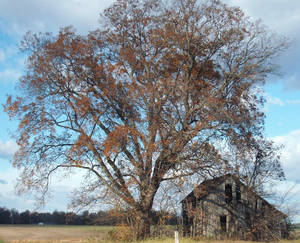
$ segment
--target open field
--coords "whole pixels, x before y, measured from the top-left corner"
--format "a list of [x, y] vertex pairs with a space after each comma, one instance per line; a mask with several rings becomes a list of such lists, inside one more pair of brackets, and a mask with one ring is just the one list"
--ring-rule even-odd
[[[107, 240], [107, 235], [109, 231], [113, 229], [113, 227], [107, 226], [56, 226], [19, 225], [13, 226], [9, 225], [0, 225], [0, 243], [69, 243], [116, 243], [111, 241]], [[190, 239], [184, 239], [180, 238], [180, 243], [194, 243], [198, 242], [205, 243], [252, 243], [254, 242], [240, 241], [228, 241], [202, 240], [202, 241]], [[170, 238], [166, 239], [151, 239], [141, 243], [174, 243], [174, 239]], [[298, 228], [297, 233], [298, 237], [294, 240], [283, 240], [278, 243], [300, 243], [300, 231]]]
[[30, 242], [82, 242], [88, 240], [101, 240], [105, 239], [108, 231], [112, 229], [112, 227], [106, 226], [54, 226], [20, 225], [0, 225], [0, 239], [5, 242], [23, 242], [21, 241]]

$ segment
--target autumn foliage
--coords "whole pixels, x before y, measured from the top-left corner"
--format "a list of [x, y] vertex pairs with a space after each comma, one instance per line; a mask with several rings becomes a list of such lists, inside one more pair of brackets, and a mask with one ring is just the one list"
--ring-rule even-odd
[[23, 93], [20, 97], [8, 97], [5, 109], [11, 118], [19, 120], [19, 126], [15, 134], [19, 147], [12, 164], [23, 170], [19, 185], [21, 191], [38, 191], [43, 200], [48, 187], [51, 175], [62, 168], [67, 174], [78, 168], [87, 171], [86, 184], [78, 192], [78, 200], [74, 200], [74, 204], [89, 205], [114, 198], [123, 202], [132, 209], [140, 226], [137, 238], [149, 236], [150, 228], [149, 216], [157, 193], [164, 183], [191, 181], [194, 176], [217, 173], [227, 168], [226, 161], [223, 157], [220, 144], [235, 148], [241, 145], [245, 148], [262, 136], [264, 117], [262, 110], [263, 98], [255, 91], [258, 86], [264, 84], [267, 76], [275, 70], [271, 60], [287, 47], [284, 41], [268, 32], [259, 22], [251, 22], [239, 8], [230, 7], [216, 0], [201, 1], [183, 0], [162, 1], [158, 0], [119, 0], [103, 12], [101, 20], [102, 28], [81, 36], [71, 27], [62, 28], [57, 35], [46, 33], [27, 33], [21, 44], [21, 49], [28, 55], [26, 73], [17, 84]]

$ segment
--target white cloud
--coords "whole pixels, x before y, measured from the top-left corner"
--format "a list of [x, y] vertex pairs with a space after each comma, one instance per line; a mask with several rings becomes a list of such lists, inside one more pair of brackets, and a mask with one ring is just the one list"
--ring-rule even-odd
[[0, 179], [0, 184], [7, 184], [7, 181], [6, 181], [2, 179]]
[[229, 0], [229, 5], [240, 6], [247, 16], [250, 16], [252, 20], [262, 19], [263, 23], [272, 31], [274, 31], [289, 38], [291, 45], [289, 49], [285, 52], [276, 60], [281, 66], [280, 72], [281, 72], [285, 75], [283, 78], [284, 89], [291, 90], [300, 89], [300, 72], [298, 67], [300, 56], [300, 35], [299, 37], [300, 27], [299, 23], [300, 19], [300, 1], [294, 0]]
[[274, 189], [277, 193], [277, 197], [275, 201], [278, 201], [278, 195], [285, 199], [282, 201], [282, 205], [279, 205], [282, 210], [289, 213], [293, 216], [294, 222], [300, 222], [300, 209], [299, 205], [300, 197], [300, 180], [299, 176], [300, 172], [300, 130], [295, 130], [285, 135], [277, 136], [271, 139], [278, 145], [283, 145], [281, 157], [282, 166], [286, 176], [286, 181], [278, 183]]
[[[77, 171], [69, 176], [62, 176], [65, 174], [61, 173], [57, 175], [52, 177], [51, 180], [50, 191], [51, 197], [47, 200], [44, 208], [36, 208], [36, 203], [31, 194], [17, 195], [15, 188], [16, 183], [21, 171], [14, 168], [11, 168], [5, 171], [0, 171], [0, 196], [1, 206], [11, 209], [11, 208], [15, 208], [20, 211], [23, 211], [28, 209], [32, 211], [37, 209], [39, 211], [54, 211], [55, 209], [64, 211], [68, 211], [68, 203], [70, 199], [71, 192], [82, 185], [83, 175], [83, 171]], [[2, 180], [5, 183], [1, 183]]]
[[55, 31], [60, 27], [68, 25], [74, 25], [81, 33], [98, 27], [99, 13], [113, 2], [112, 0], [91, 0], [87, 1], [83, 0], [66, 0], [62, 1], [58, 0], [28, 0], [24, 1], [14, 0], [2, 0], [0, 3], [0, 16], [11, 23], [10, 29], [11, 28], [13, 32], [19, 32], [22, 36], [27, 30], [40, 31]]
[[19, 173], [16, 169], [11, 169], [4, 171], [0, 171], [0, 178], [3, 178], [1, 179], [7, 183], [0, 183], [0, 192], [1, 206], [11, 209], [11, 208], [15, 208], [21, 211], [28, 209], [34, 209], [34, 204], [33, 200], [30, 199], [25, 197], [19, 197], [15, 192], [14, 186], [16, 183], [16, 179]]
[[[284, 90], [289, 91], [293, 91], [298, 89], [299, 91], [300, 87], [300, 74], [294, 73], [293, 75], [289, 75], [284, 81]], [[294, 58], [290, 56], [283, 59], [286, 60], [288, 61], [286, 62], [293, 62], [300, 59], [300, 55], [298, 53], [299, 57]], [[291, 63], [291, 65], [295, 65], [295, 63]], [[300, 51], [295, 50], [293, 50], [298, 52]], [[298, 69], [297, 71], [299, 72]], [[300, 50], [300, 46], [299, 49]], [[298, 65], [298, 62], [297, 63]]]
[[3, 83], [8, 83], [15, 82], [19, 79], [21, 75], [21, 71], [17, 69], [6, 69], [2, 71], [0, 71], [0, 82]]
[[300, 201], [300, 186], [299, 182], [298, 184], [293, 181], [287, 181], [289, 180], [278, 183], [279, 184], [275, 185], [271, 186], [271, 195], [270, 202], [274, 203], [277, 208], [288, 215], [293, 221], [294, 222], [300, 222], [300, 207], [298, 202]]
[[274, 105], [284, 106], [284, 103], [280, 98], [272, 96], [269, 94], [265, 93], [265, 97], [267, 102], [267, 104]]
[[14, 142], [15, 141], [9, 140], [5, 142], [0, 141], [0, 158], [8, 158], [12, 156], [13, 156], [13, 154], [17, 151], [18, 147], [18, 145]]
[[291, 1], [283, 0], [263, 0], [265, 1], [257, 0], [229, 0], [230, 4], [241, 7], [247, 14], [255, 19], [263, 19], [264, 23], [272, 29], [274, 29], [279, 32], [295, 36], [297, 37], [297, 32], [293, 32], [299, 28], [298, 24], [300, 19], [300, 2], [295, 0], [294, 1], [290, 0]]
[[291, 105], [295, 105], [300, 104], [300, 100], [288, 100], [290, 99], [282, 100], [281, 98], [277, 97], [275, 97], [271, 95], [268, 93], [264, 92], [263, 94], [266, 100], [266, 105], [276, 105], [280, 106]]
[[289, 104], [300, 104], [300, 100], [286, 100], [286, 103]]
[[282, 157], [281, 157], [283, 168], [286, 174], [287, 179], [295, 182], [300, 183], [299, 175], [300, 173], [300, 130], [295, 130], [286, 135], [274, 137], [273, 141], [278, 144], [282, 144], [284, 146], [282, 150]]
[[0, 63], [5, 61], [5, 55], [4, 51], [0, 49]]
[[18, 46], [13, 43], [9, 43], [4, 41], [1, 42], [1, 46], [0, 53], [1, 51], [5, 59], [8, 59], [12, 57], [10, 56], [15, 56], [19, 53], [19, 49]]

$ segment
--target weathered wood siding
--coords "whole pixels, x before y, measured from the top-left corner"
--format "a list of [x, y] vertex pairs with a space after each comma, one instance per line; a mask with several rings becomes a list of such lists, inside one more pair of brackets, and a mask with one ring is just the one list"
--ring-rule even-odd
[[[250, 190], [236, 179], [232, 177], [226, 177], [222, 183], [216, 183], [216, 185], [209, 185], [207, 194], [199, 198], [197, 195], [204, 195], [203, 190], [206, 190], [205, 187], [199, 187], [201, 191], [195, 191], [189, 195], [186, 199], [182, 201], [182, 207], [184, 227], [184, 233], [193, 236], [200, 235], [207, 237], [219, 238], [223, 236], [234, 238], [249, 238], [246, 236], [254, 231], [256, 226], [259, 228], [258, 221], [265, 217], [265, 220], [270, 220], [266, 224], [278, 225], [278, 227], [273, 227], [274, 232], [270, 232], [276, 237], [280, 237], [284, 222], [284, 219], [281, 214], [280, 217], [275, 217], [276, 213], [280, 212]], [[258, 229], [256, 236], [257, 238], [261, 237]], [[271, 217], [267, 219], [266, 215], [270, 215]], [[230, 190], [231, 192], [231, 199], [230, 196]]]

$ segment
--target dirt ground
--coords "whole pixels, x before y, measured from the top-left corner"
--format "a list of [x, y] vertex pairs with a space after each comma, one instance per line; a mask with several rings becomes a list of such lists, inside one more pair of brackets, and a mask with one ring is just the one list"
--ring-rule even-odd
[[94, 226], [33, 226], [29, 226], [0, 226], [0, 239], [6, 242], [31, 241], [41, 241], [45, 242], [50, 241], [59, 241], [61, 242], [66, 241], [77, 242], [88, 239], [103, 239], [106, 235], [108, 231], [108, 227]]

